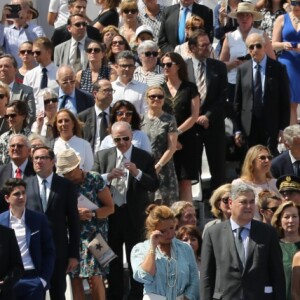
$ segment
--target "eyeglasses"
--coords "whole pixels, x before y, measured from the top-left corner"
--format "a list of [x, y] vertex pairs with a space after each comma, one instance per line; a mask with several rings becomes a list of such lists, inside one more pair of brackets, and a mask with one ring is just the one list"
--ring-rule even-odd
[[260, 43], [255, 43], [257, 44], [252, 44], [248, 46], [249, 51], [250, 50], [254, 50], [255, 46], [256, 48], [257, 49], [261, 49], [262, 48], [262, 44]]
[[20, 148], [20, 149], [24, 147], [26, 145], [22, 144], [10, 144], [9, 146], [11, 149], [16, 148]]
[[164, 98], [164, 95], [149, 95], [148, 98], [152, 100], [158, 99], [161, 100]]
[[4, 115], [5, 120], [6, 119], [10, 119], [9, 118], [13, 119], [17, 116], [19, 115], [15, 113], [11, 113], [13, 114], [8, 114]]
[[101, 51], [101, 49], [99, 48], [90, 48], [86, 49], [86, 52], [90, 54], [94, 52], [95, 53], [100, 53]]
[[113, 46], [118, 45], [123, 45], [126, 43], [122, 40], [117, 40], [119, 41], [112, 41], [112, 44]]
[[259, 158], [257, 159], [261, 159], [259, 160], [264, 161], [268, 159], [270, 162], [273, 158], [273, 156], [271, 155], [262, 155], [257, 157]]
[[0, 94], [0, 99], [5, 99], [3, 98], [8, 96], [4, 94]]
[[42, 160], [50, 159], [50, 156], [37, 156], [33, 157], [34, 162], [35, 161]]
[[167, 63], [161, 63], [162, 68], [166, 68], [164, 67], [171, 68], [173, 64], [174, 65], [178, 64], [174, 62], [169, 62]]
[[255, 203], [255, 199], [251, 200], [248, 201], [246, 200], [239, 201], [240, 204], [244, 206], [250, 205], [254, 205]]
[[114, 91], [116, 90], [108, 88], [106, 89], [102, 89], [104, 90], [99, 89], [98, 91], [100, 92], [100, 91], [105, 94], [112, 93], [116, 92]]
[[73, 84], [75, 83], [75, 80], [70, 80], [72, 79], [68, 80], [65, 80], [61, 82], [62, 85]]
[[211, 44], [209, 43], [205, 44], [198, 44], [198, 47], [201, 48], [201, 49], [210, 47]]
[[128, 69], [134, 67], [134, 64], [121, 64], [117, 66], [121, 67], [120, 68], [124, 69]]
[[56, 98], [52, 98], [44, 100], [44, 105], [52, 104], [53, 103], [57, 103], [58, 101], [58, 99]]
[[158, 52], [156, 51], [146, 51], [148, 52], [144, 52], [144, 55], [147, 57], [152, 57], [150, 56], [154, 57], [157, 57], [158, 56]]
[[267, 210], [268, 210], [272, 212], [273, 213], [275, 213], [278, 208], [277, 206], [273, 207], [266, 207], [262, 209]]
[[73, 25], [78, 28], [82, 27], [86, 27], [87, 25], [87, 23], [85, 22], [76, 22], [78, 23], [74, 23]]
[[125, 141], [126, 142], [130, 140], [130, 137], [129, 136], [125, 136], [123, 137], [119, 137], [113, 138], [114, 142], [117, 143], [122, 142], [120, 141]]
[[116, 111], [116, 116], [122, 116], [129, 117], [133, 115], [133, 111], [125, 111], [127, 112], [120, 111]]
[[134, 14], [138, 12], [138, 10], [136, 9], [125, 9], [122, 11], [126, 14], [130, 14], [128, 13]]
[[300, 1], [292, 1], [290, 2], [292, 6], [300, 6]]
[[41, 54], [41, 51], [32, 51], [32, 54], [38, 56]]
[[33, 55], [33, 51], [31, 50], [20, 50], [19, 52], [21, 53], [19, 54], [26, 55], [24, 54]]
[[229, 197], [223, 197], [220, 199], [224, 204], [228, 204], [229, 200]]

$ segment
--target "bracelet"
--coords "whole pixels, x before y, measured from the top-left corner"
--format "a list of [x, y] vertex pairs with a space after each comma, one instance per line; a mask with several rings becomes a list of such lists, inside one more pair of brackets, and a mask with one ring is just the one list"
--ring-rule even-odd
[[151, 248], [148, 250], [148, 254], [153, 255], [155, 255], [155, 249]]

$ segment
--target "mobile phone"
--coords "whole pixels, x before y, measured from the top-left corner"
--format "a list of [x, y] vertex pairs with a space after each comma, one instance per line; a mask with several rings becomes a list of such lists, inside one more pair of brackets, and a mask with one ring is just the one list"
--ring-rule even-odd
[[21, 10], [21, 5], [17, 4], [9, 4], [5, 6], [10, 10], [10, 14], [9, 14], [5, 17], [8, 19], [18, 19], [19, 17], [19, 13]]
[[251, 59], [251, 58], [250, 54], [246, 54], [248, 55], [242, 56], [237, 57], [238, 60], [242, 60], [242, 61]]
[[297, 48], [298, 47], [298, 43], [296, 42], [292, 42], [290, 43], [292, 47], [293, 48]]

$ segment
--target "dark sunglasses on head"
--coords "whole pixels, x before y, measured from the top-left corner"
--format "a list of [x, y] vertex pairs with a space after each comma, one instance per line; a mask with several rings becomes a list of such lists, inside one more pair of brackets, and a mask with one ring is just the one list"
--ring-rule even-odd
[[174, 65], [178, 64], [174, 62], [169, 62], [167, 63], [161, 63], [162, 68], [166, 68], [164, 67], [171, 68], [173, 64]]
[[262, 44], [260, 43], [255, 43], [257, 44], [252, 44], [248, 46], [249, 51], [250, 50], [254, 50], [255, 46], [256, 48], [257, 49], [261, 49], [262, 48]]
[[8, 114], [4, 115], [4, 118], [7, 119], [12, 118], [12, 119], [16, 117], [17, 116], [19, 115], [15, 113], [11, 113], [13, 114]]
[[228, 204], [229, 198], [230, 197], [222, 197], [221, 200], [224, 204]]
[[78, 23], [74, 23], [73, 25], [78, 28], [80, 28], [82, 25], [82, 27], [86, 27], [87, 25], [87, 23], [85, 22], [76, 22]]
[[263, 161], [267, 160], [267, 158], [270, 162], [273, 158], [273, 156], [271, 155], [262, 155], [257, 157], [259, 158], [259, 159]]
[[117, 137], [113, 138], [114, 142], [117, 143], [121, 141], [122, 139], [122, 141], [126, 141], [126, 142], [130, 140], [130, 137], [129, 136], [125, 136], [123, 137]]
[[124, 45], [126, 43], [122, 40], [117, 40], [119, 41], [112, 41], [112, 45], [118, 45], [116, 44], [120, 45]]
[[122, 11], [126, 14], [130, 14], [128, 13], [134, 14], [138, 12], [138, 10], [136, 9], [125, 9]]
[[0, 94], [0, 99], [5, 99], [3, 98], [7, 96], [4, 94]]
[[269, 210], [273, 212], [271, 213], [275, 213], [278, 208], [279, 207], [265, 207], [262, 209], [267, 210]]
[[129, 117], [133, 115], [133, 111], [125, 111], [127, 112], [120, 111], [116, 111], [116, 115], [118, 116], [122, 116], [126, 115], [124, 116]]
[[51, 103], [57, 103], [58, 101], [58, 99], [56, 98], [52, 98], [44, 100], [44, 105], [47, 105]]
[[300, 1], [292, 1], [290, 2], [292, 6], [300, 6]]
[[157, 57], [158, 56], [158, 52], [156, 51], [146, 51], [148, 52], [144, 52], [144, 55], [147, 57], [152, 57], [150, 56]]
[[28, 54], [29, 55], [33, 55], [33, 54], [32, 50], [20, 50], [20, 53], [23, 55]]
[[32, 54], [38, 56], [41, 54], [41, 51], [32, 51]]
[[90, 48], [86, 49], [86, 52], [90, 54], [94, 52], [95, 53], [100, 53], [101, 51], [101, 49], [99, 48]]
[[164, 95], [159, 95], [153, 94], [155, 95], [151, 95], [147, 96], [150, 97], [148, 98], [152, 100], [159, 99], [160, 100], [164, 98]]

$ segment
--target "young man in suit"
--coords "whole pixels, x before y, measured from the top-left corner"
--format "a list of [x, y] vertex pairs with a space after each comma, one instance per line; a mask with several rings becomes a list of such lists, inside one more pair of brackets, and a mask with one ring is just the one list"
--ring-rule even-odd
[[41, 214], [25, 209], [26, 201], [26, 183], [21, 179], [17, 179], [13, 178], [6, 181], [3, 188], [5, 199], [10, 205], [10, 210], [0, 214], [0, 224], [14, 229], [20, 250], [25, 271], [21, 279], [15, 285], [13, 289], [17, 299], [22, 300], [45, 299], [45, 292], [49, 287], [50, 281], [54, 267], [55, 255], [55, 250], [51, 233], [47, 218]]
[[1, 263], [0, 274], [0, 300], [14, 300], [13, 287], [17, 281], [21, 278], [24, 270], [21, 256], [19, 248], [14, 231], [14, 230], [0, 224], [0, 259]]
[[[193, 15], [197, 16], [202, 18], [204, 22], [204, 27], [205, 31], [208, 35], [211, 43], [213, 40], [213, 11], [209, 8], [203, 5], [198, 4], [193, 0], [180, 0], [180, 3], [166, 7], [163, 12], [158, 40], [159, 47], [163, 53], [170, 51], [174, 51], [175, 47], [179, 44], [181, 44], [185, 41], [185, 37], [181, 42], [179, 37], [180, 23], [182, 18], [182, 14], [184, 14], [186, 9], [188, 9], [185, 20], [189, 17]], [[182, 25], [183, 31], [185, 27]]]
[[83, 122], [83, 138], [89, 142], [90, 142], [92, 148], [95, 153], [100, 150], [100, 146], [103, 139], [108, 133], [108, 129], [110, 110], [110, 106], [112, 102], [112, 98], [113, 92], [112, 86], [109, 80], [105, 79], [102, 79], [94, 83], [93, 88], [93, 94], [95, 102], [94, 106], [83, 111], [77, 116], [79, 120]]
[[266, 300], [270, 299], [277, 300], [285, 300], [285, 280], [282, 259], [282, 255], [277, 234], [274, 228], [259, 221], [253, 220], [255, 208], [255, 192], [250, 186], [243, 184], [232, 186], [229, 204], [231, 211], [231, 216], [230, 220], [225, 221], [208, 228], [204, 236], [201, 253], [201, 273], [200, 284], [201, 288], [200, 295], [201, 300], [221, 299], [224, 300], [242, 299], [253, 300]]
[[288, 78], [285, 66], [278, 62], [270, 58], [266, 55], [265, 42], [264, 37], [256, 32], [247, 37], [246, 42], [247, 47], [252, 59], [244, 63], [238, 68], [234, 103], [234, 107], [237, 117], [236, 123], [237, 125], [235, 137], [236, 146], [241, 146], [244, 140], [248, 148], [257, 144], [261, 144], [269, 147], [273, 155], [278, 155], [277, 147], [278, 139], [285, 127], [289, 125], [290, 119], [290, 92]]
[[[227, 97], [227, 70], [225, 64], [221, 61], [209, 58], [211, 44], [207, 34], [204, 30], [199, 30], [190, 37], [188, 44], [193, 57], [186, 61], [187, 65], [189, 80], [193, 82], [197, 85], [201, 102], [200, 113], [196, 123], [199, 150], [199, 157], [202, 158], [203, 148], [205, 146], [211, 177], [211, 190], [214, 190], [225, 182], [225, 150], [226, 145], [225, 136], [224, 107]], [[201, 174], [202, 168], [202, 161], [200, 158], [199, 163], [199, 174]], [[203, 72], [203, 80], [201, 77], [201, 69]]]
[[[53, 169], [55, 162], [55, 156], [53, 151], [47, 147], [38, 147], [33, 150], [32, 158], [34, 169], [37, 175], [27, 179], [27, 208], [38, 212], [45, 213], [48, 219], [53, 235], [56, 252], [56, 257], [54, 271], [51, 280], [50, 295], [52, 300], [65, 300], [66, 280], [66, 273], [70, 272], [77, 266], [79, 259], [79, 251], [80, 229], [79, 218], [77, 206], [77, 195], [75, 187], [70, 181], [53, 173]], [[47, 191], [42, 193], [45, 189]]]
[[[125, 243], [127, 260], [129, 263], [131, 287], [128, 299], [137, 300], [142, 298], [142, 285], [134, 280], [132, 276], [132, 271], [130, 263], [130, 253], [134, 245], [143, 240], [145, 216], [145, 210], [149, 203], [148, 191], [154, 192], [158, 187], [158, 179], [154, 167], [154, 159], [150, 154], [143, 150], [134, 147], [131, 142], [132, 138], [132, 131], [129, 123], [121, 121], [113, 124], [112, 129], [112, 136], [116, 147], [103, 150], [96, 153], [93, 170], [100, 173], [110, 186], [115, 204], [115, 212], [109, 218], [108, 243], [118, 257], [110, 263], [110, 270], [108, 278], [109, 285], [108, 298], [111, 300], [121, 300], [124, 294], [123, 275], [123, 243]], [[118, 182], [122, 184], [124, 188], [122, 192], [117, 188]]]

